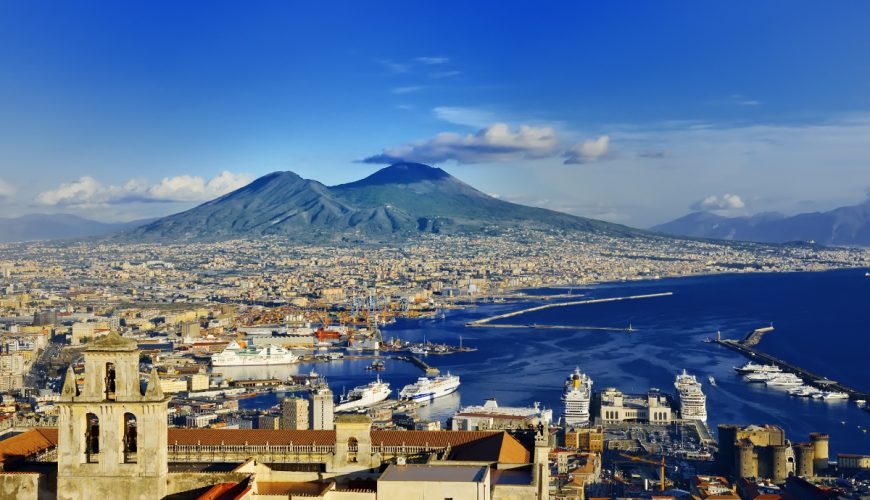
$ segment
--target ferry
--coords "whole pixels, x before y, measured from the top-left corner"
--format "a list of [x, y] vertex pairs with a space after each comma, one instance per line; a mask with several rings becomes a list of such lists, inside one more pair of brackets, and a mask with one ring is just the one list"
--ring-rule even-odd
[[211, 356], [211, 362], [213, 367], [222, 366], [252, 366], [275, 365], [284, 365], [291, 364], [299, 360], [291, 351], [277, 346], [254, 347], [248, 348], [243, 347], [234, 340], [220, 353]]
[[433, 378], [421, 377], [414, 383], [407, 385], [400, 391], [399, 396], [401, 400], [420, 402], [428, 402], [440, 397], [448, 395], [456, 391], [460, 384], [460, 380], [459, 376], [451, 375], [448, 371], [447, 375], [443, 375]]
[[583, 426], [587, 425], [590, 420], [590, 410], [591, 392], [593, 383], [590, 377], [580, 371], [579, 367], [576, 367], [573, 373], [569, 375], [565, 383], [562, 396], [563, 410], [563, 418], [566, 427]]
[[337, 412], [341, 412], [370, 407], [388, 398], [392, 391], [389, 386], [389, 383], [381, 381], [379, 377], [375, 380], [366, 385], [356, 387], [350, 391], [347, 395], [343, 395], [334, 409]]
[[681, 373], [677, 375], [674, 385], [678, 392], [680, 400], [680, 413], [682, 418], [686, 420], [699, 420], [703, 422], [707, 421], [706, 401], [706, 397], [701, 388], [701, 383], [697, 381], [696, 377], [687, 373], [685, 369]]

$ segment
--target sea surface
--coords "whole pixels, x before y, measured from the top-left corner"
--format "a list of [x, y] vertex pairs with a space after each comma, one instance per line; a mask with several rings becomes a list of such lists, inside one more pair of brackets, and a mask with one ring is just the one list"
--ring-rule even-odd
[[[529, 291], [537, 295], [574, 293], [580, 299], [672, 292], [672, 296], [552, 308], [502, 320], [514, 324], [606, 326], [622, 328], [632, 325], [633, 332], [545, 329], [466, 328], [468, 321], [545, 303], [540, 300], [481, 304], [465, 309], [448, 311], [445, 319], [400, 320], [382, 330], [384, 337], [458, 344], [461, 335], [464, 345], [477, 348], [477, 352], [427, 356], [428, 363], [461, 376], [462, 384], [457, 393], [438, 400], [420, 413], [424, 417], [446, 419], [462, 406], [481, 404], [493, 396], [503, 406], [526, 406], [538, 401], [560, 415], [559, 400], [564, 379], [576, 365], [591, 376], [597, 391], [611, 386], [628, 393], [643, 393], [653, 386], [672, 393], [674, 376], [684, 368], [703, 382], [711, 430], [720, 423], [781, 425], [792, 441], [807, 440], [809, 432], [829, 432], [831, 457], [841, 452], [870, 454], [870, 413], [857, 408], [853, 402], [825, 402], [790, 396], [783, 391], [745, 382], [732, 368], [746, 363], [748, 358], [721, 346], [701, 342], [721, 330], [722, 338], [741, 338], [753, 329], [773, 324], [775, 330], [765, 335], [758, 348], [792, 363], [851, 386], [870, 392], [870, 278], [864, 277], [864, 270], [841, 270], [829, 272], [719, 275]], [[326, 377], [336, 394], [371, 380], [376, 374], [364, 369], [371, 360], [345, 360], [281, 368], [279, 375], [316, 371]], [[407, 362], [386, 359], [386, 370], [379, 375], [397, 389], [421, 376], [421, 371]], [[275, 394], [243, 400], [243, 407], [267, 407], [276, 403]], [[708, 376], [715, 377], [716, 387], [709, 385]], [[260, 371], [249, 376], [264, 376]]]

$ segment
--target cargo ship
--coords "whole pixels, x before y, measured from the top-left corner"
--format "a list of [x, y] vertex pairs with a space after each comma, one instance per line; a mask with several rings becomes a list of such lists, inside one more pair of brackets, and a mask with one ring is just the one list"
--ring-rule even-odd
[[573, 373], [568, 376], [564, 388], [562, 396], [563, 410], [563, 420], [566, 427], [583, 426], [588, 425], [590, 418], [590, 411], [591, 391], [593, 383], [590, 377], [580, 371], [578, 366]]
[[298, 358], [290, 351], [281, 347], [276, 346], [254, 347], [249, 348], [243, 347], [237, 342], [233, 341], [220, 353], [211, 356], [211, 360], [212, 366], [253, 366], [276, 365], [285, 365], [295, 363]]
[[460, 377], [453, 375], [449, 374], [433, 378], [421, 377], [414, 383], [405, 386], [399, 393], [400, 399], [405, 400], [419, 402], [427, 402], [452, 393], [456, 391], [460, 384]]
[[379, 377], [376, 380], [362, 386], [355, 387], [346, 395], [342, 397], [334, 409], [337, 412], [348, 411], [365, 408], [369, 407], [388, 398], [391, 392], [389, 383], [381, 381]]

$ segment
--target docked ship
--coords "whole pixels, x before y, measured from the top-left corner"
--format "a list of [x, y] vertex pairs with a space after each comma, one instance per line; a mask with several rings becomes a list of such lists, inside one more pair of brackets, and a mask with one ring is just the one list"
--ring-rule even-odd
[[703, 422], [707, 421], [706, 402], [706, 397], [702, 390], [701, 385], [694, 375], [689, 375], [684, 368], [682, 373], [677, 375], [674, 386], [675, 384], [680, 400], [680, 413], [682, 418], [688, 420], [699, 420]]
[[740, 367], [734, 367], [735, 371], [742, 374], [761, 373], [780, 373], [781, 369], [777, 366], [773, 364], [767, 365], [753, 363], [752, 361], [748, 361], [744, 366]]
[[447, 375], [443, 375], [433, 378], [421, 377], [414, 383], [405, 386], [399, 393], [400, 399], [421, 402], [427, 402], [452, 393], [456, 391], [460, 384], [460, 380], [459, 376], [451, 375], [448, 371]]
[[275, 365], [285, 365], [293, 363], [297, 361], [297, 357], [290, 351], [281, 347], [276, 346], [254, 347], [249, 348], [243, 347], [237, 342], [233, 341], [220, 353], [211, 356], [211, 360], [212, 366], [252, 366]]
[[593, 383], [590, 377], [580, 371], [578, 366], [571, 375], [569, 375], [566, 381], [562, 396], [563, 410], [563, 419], [566, 427], [583, 426], [588, 425], [590, 418], [590, 406], [592, 386]]
[[802, 386], [804, 383], [803, 379], [792, 373], [782, 373], [765, 381], [765, 384], [770, 387], [795, 387]]
[[379, 377], [368, 384], [356, 387], [342, 397], [334, 409], [337, 412], [348, 411], [370, 407], [388, 398], [391, 392], [389, 383], [381, 381]]

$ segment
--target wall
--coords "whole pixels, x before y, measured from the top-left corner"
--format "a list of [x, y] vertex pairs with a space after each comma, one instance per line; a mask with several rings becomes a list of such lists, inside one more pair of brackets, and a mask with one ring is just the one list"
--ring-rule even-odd
[[230, 482], [234, 483], [240, 482], [249, 476], [245, 473], [225, 472], [227, 473], [213, 472], [202, 473], [190, 472], [188, 473], [169, 473], [167, 477], [167, 487], [166, 491], [167, 495], [196, 490], [206, 487], [212, 486], [216, 484]]
[[0, 498], [14, 498], [17, 500], [36, 500], [38, 497], [40, 475], [35, 473], [0, 473]]

